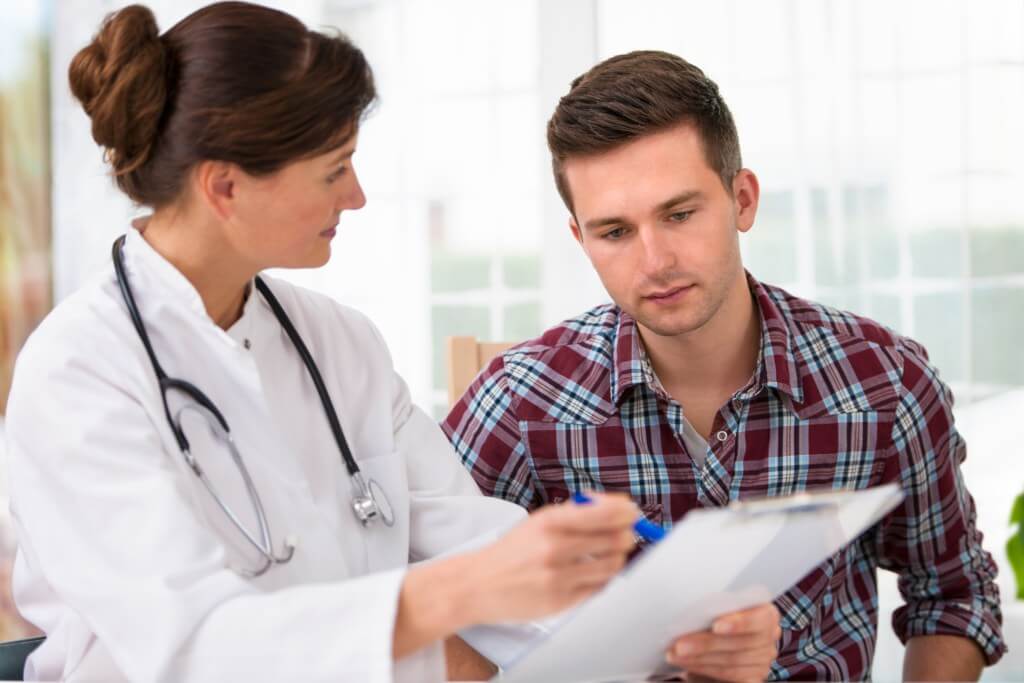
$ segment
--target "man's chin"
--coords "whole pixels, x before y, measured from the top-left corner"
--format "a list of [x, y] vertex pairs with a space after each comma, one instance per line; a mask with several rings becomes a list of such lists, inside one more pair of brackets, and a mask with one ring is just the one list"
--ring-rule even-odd
[[641, 312], [637, 314], [627, 311], [644, 329], [663, 337], [671, 337], [685, 335], [699, 329], [705, 321], [699, 321], [680, 316], [657, 316], [645, 315]]
[[651, 324], [638, 319], [638, 323], [646, 329], [661, 337], [674, 337], [683, 336], [693, 332], [699, 329], [700, 325], [662, 324], [656, 322]]

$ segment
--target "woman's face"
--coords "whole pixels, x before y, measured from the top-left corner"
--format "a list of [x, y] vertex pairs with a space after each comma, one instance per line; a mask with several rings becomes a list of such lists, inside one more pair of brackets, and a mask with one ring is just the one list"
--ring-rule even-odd
[[331, 246], [342, 211], [360, 209], [366, 201], [352, 163], [358, 136], [354, 135], [341, 146], [318, 156], [290, 163], [277, 172], [268, 176], [253, 176], [243, 173], [237, 174], [233, 189], [234, 196], [232, 216], [227, 225], [228, 239], [241, 254], [259, 270], [274, 267], [296, 268], [322, 266], [329, 260]]

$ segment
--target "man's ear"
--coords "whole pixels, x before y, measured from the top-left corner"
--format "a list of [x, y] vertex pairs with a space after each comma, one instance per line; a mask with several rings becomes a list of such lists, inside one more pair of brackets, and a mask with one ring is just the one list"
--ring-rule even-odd
[[756, 215], [759, 199], [759, 183], [755, 174], [748, 169], [740, 169], [734, 177], [732, 185], [736, 214], [737, 229], [741, 232], [748, 232], [753, 225]]
[[575, 240], [579, 243], [582, 248], [583, 244], [583, 238], [582, 233], [574, 216], [570, 215], [568, 222], [569, 227], [572, 234]]
[[220, 161], [202, 161], [196, 168], [194, 172], [194, 180], [198, 196], [209, 206], [216, 215], [222, 219], [227, 219], [234, 213], [236, 194], [236, 179], [238, 168], [233, 164]]

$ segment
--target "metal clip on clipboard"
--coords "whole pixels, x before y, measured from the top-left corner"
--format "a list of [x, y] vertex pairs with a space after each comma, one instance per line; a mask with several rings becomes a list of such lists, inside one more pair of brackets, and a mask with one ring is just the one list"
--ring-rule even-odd
[[744, 501], [733, 501], [726, 507], [731, 511], [739, 513], [747, 517], [753, 517], [782, 512], [788, 514], [793, 514], [838, 509], [843, 493], [830, 491], [822, 493], [800, 493], [787, 496]]

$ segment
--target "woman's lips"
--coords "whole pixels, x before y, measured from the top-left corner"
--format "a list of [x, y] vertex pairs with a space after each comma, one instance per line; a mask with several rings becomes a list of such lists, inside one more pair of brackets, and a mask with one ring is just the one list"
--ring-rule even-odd
[[336, 234], [336, 227], [333, 227], [320, 233], [321, 236], [327, 238], [333, 238]]

